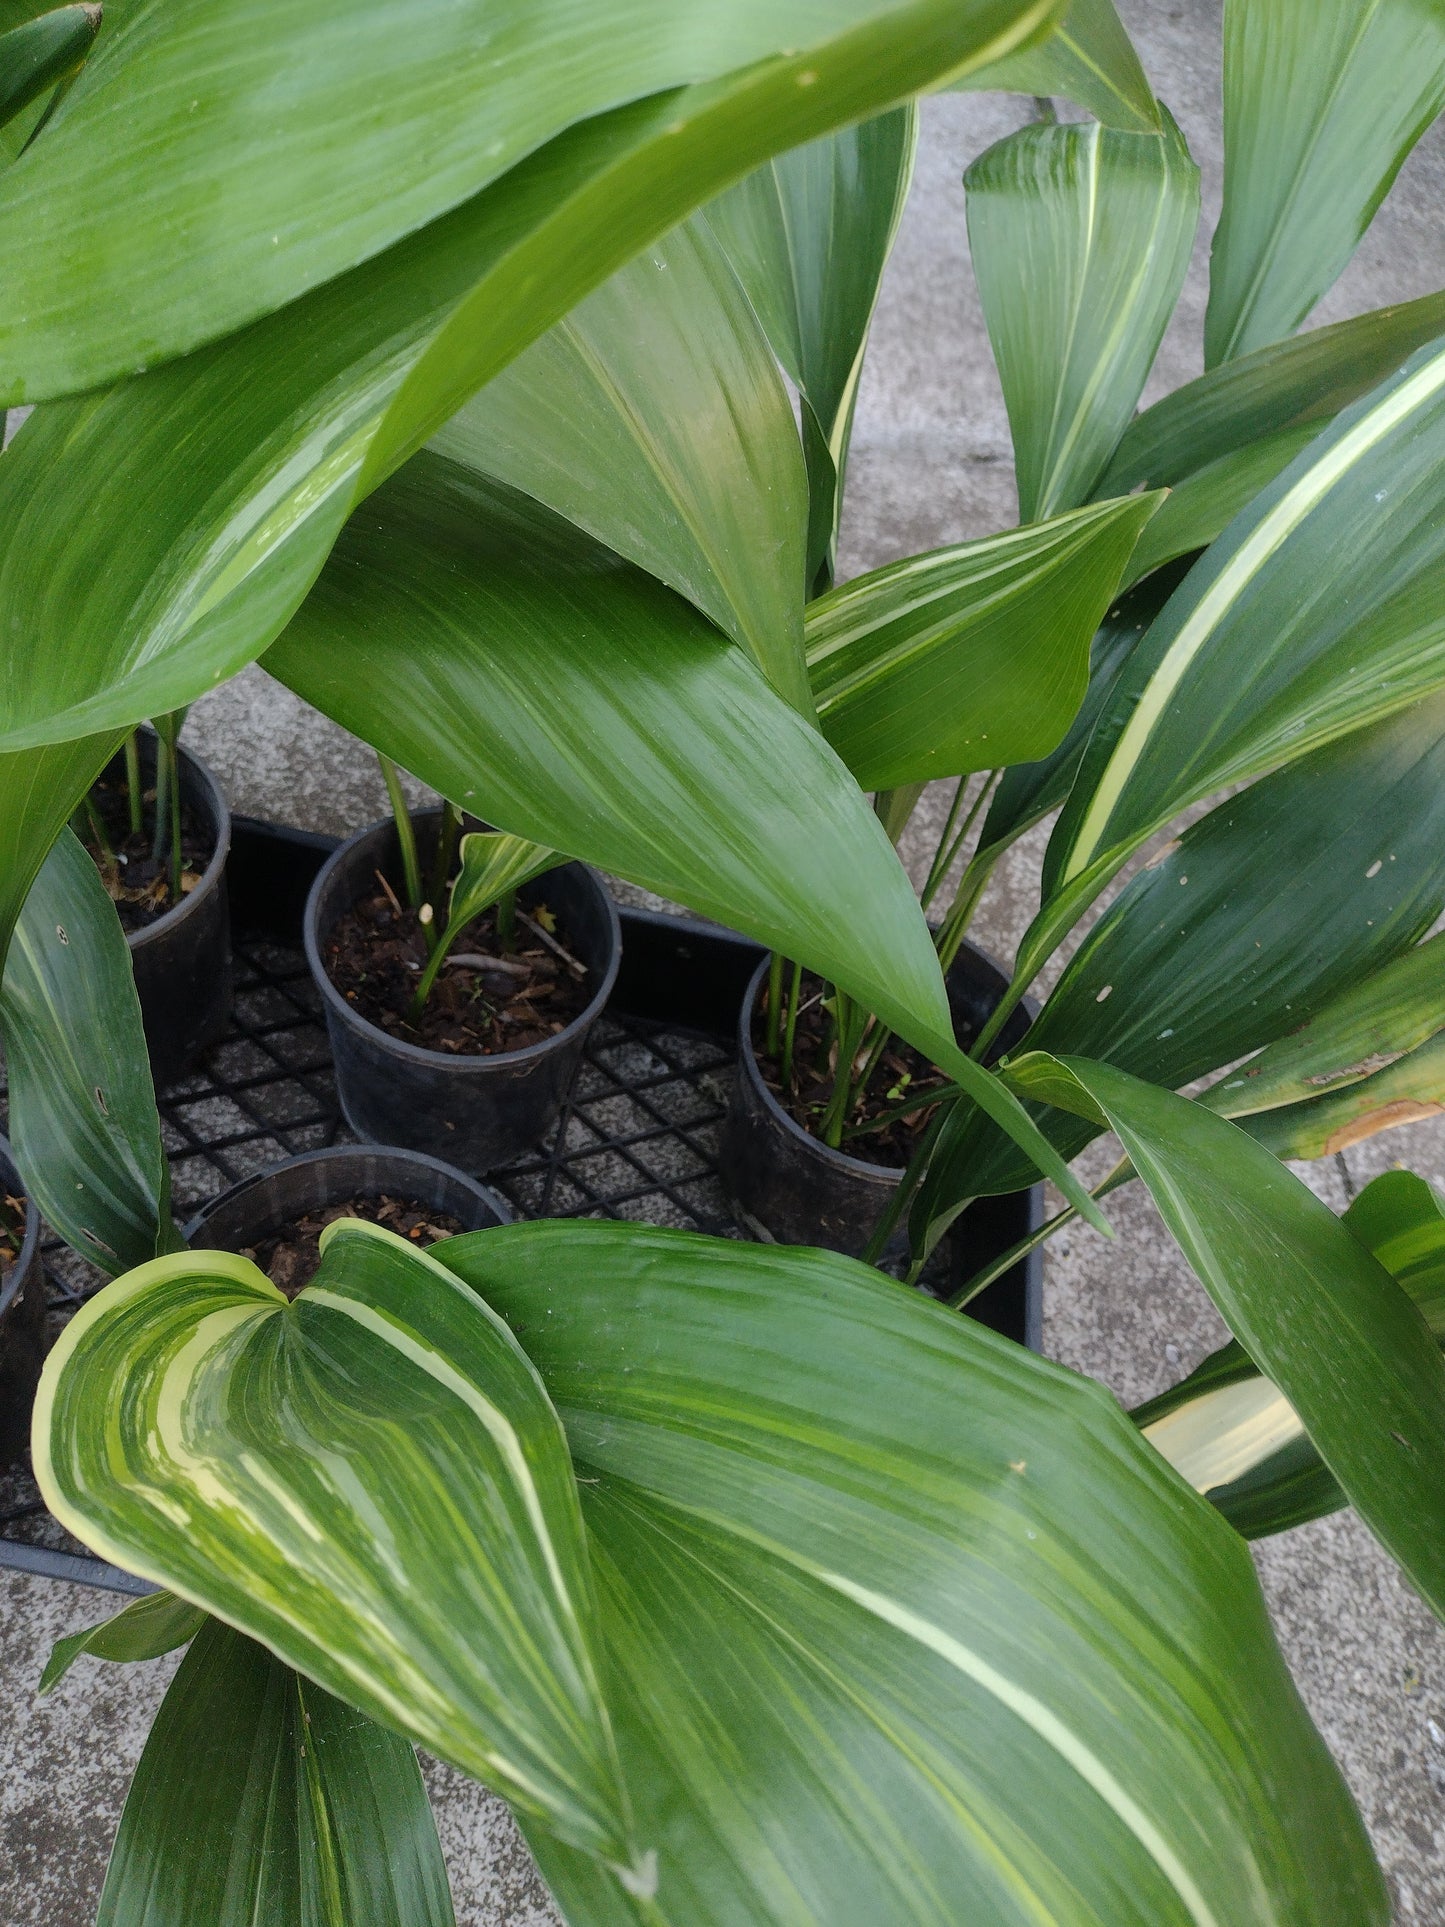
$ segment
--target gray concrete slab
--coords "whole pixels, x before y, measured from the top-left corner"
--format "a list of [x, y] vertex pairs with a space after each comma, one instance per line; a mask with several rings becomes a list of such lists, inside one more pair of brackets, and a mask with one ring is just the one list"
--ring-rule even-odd
[[[928, 104], [917, 181], [881, 305], [860, 405], [842, 555], [844, 572], [1009, 525], [1016, 514], [1007, 426], [969, 271], [959, 176], [970, 158], [1026, 118], [1028, 103], [1000, 97], [950, 96]], [[1445, 1636], [1357, 1520], [1346, 1513], [1259, 1547], [1256, 1562], [1283, 1646], [1307, 1702], [1345, 1770], [1390, 1877], [1401, 1922], [1445, 1924]], [[87, 1927], [123, 1791], [169, 1669], [82, 1664], [51, 1701], [36, 1702], [32, 1688], [51, 1640], [104, 1611], [102, 1595], [12, 1575], [0, 1575], [0, 1920], [7, 1927]], [[1137, 1186], [1110, 1201], [1119, 1239], [1108, 1247], [1089, 1230], [1064, 1232], [1049, 1249], [1046, 1349], [1134, 1403], [1184, 1376], [1222, 1337], [1223, 1327]], [[383, 798], [369, 754], [254, 670], [197, 706], [190, 737], [224, 776], [236, 808], [340, 833], [376, 816]], [[1161, 393], [1198, 371], [1209, 230], [1219, 199], [1218, 0], [1120, 0], [1145, 62], [1205, 170], [1206, 218], [1187, 287], [1148, 393]], [[1316, 318], [1328, 320], [1445, 285], [1445, 137], [1437, 127], [1408, 164], [1365, 243]], [[445, 1768], [427, 1767], [463, 1927], [538, 1927], [554, 1918], [524, 1848], [499, 1804]], [[1445, 1186], [1445, 1126], [1438, 1122], [1398, 1130], [1307, 1173], [1337, 1210], [1374, 1172], [1400, 1160]], [[977, 925], [981, 942], [1007, 958], [1035, 908], [1040, 835], [1025, 839], [1001, 874]], [[931, 797], [907, 852], [916, 871], [943, 804]], [[1109, 1146], [1090, 1151], [1085, 1168], [1102, 1173]]]

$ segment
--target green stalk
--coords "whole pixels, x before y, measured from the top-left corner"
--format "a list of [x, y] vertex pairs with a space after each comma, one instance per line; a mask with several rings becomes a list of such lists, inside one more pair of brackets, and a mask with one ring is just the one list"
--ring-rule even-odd
[[[1077, 1209], [1069, 1205], [985, 1266], [945, 1302], [952, 1308], [962, 1310], [980, 1293], [1047, 1240], [1056, 1231], [1079, 1216]], [[1100, 1184], [1092, 1190], [1091, 1195], [1097, 1201], [1135, 1176], [1133, 1165], [1127, 1157], [1120, 1161]]]
[[170, 831], [170, 876], [172, 903], [179, 903], [181, 896], [181, 802], [177, 751], [173, 744], [169, 752], [170, 772], [169, 807]]
[[1000, 852], [996, 849], [980, 858], [975, 855], [965, 870], [952, 903], [940, 925], [935, 940], [941, 967], [946, 973], [956, 959], [965, 937], [974, 912], [984, 893]]
[[783, 1091], [787, 1092], [792, 1086], [795, 1037], [799, 1003], [801, 999], [802, 964], [794, 961], [786, 1021], [782, 1044], [781, 1066]]
[[770, 957], [767, 996], [765, 1051], [769, 1057], [778, 1057], [781, 1041], [781, 1003], [784, 960], [780, 952], [773, 951]]
[[113, 869], [117, 867], [115, 855], [106, 833], [103, 821], [91, 795], [87, 792], [83, 804], [87, 826], [96, 844], [98, 852], [105, 867]]
[[169, 821], [169, 791], [174, 759], [173, 754], [166, 742], [164, 735], [158, 731], [156, 741], [156, 779], [155, 822], [151, 853], [152, 861], [158, 863], [162, 860]]
[[143, 829], [143, 800], [137, 736], [133, 729], [126, 737], [124, 750], [130, 829], [132, 836], [140, 836]]
[[502, 893], [495, 904], [495, 918], [499, 943], [504, 952], [511, 952], [516, 946], [517, 890], [513, 888]]
[[457, 846], [461, 829], [461, 812], [451, 803], [447, 800], [443, 804], [427, 899], [436, 907], [442, 903], [451, 871], [456, 859]]
[[413, 1027], [419, 1022], [436, 978], [448, 952], [460, 931], [453, 928], [450, 918], [446, 931], [438, 935], [429, 955], [415, 990], [407, 1006], [405, 1021]]
[[840, 1148], [852, 1087], [852, 1062], [861, 1041], [863, 1027], [869, 1020], [869, 1013], [859, 1010], [852, 1000], [835, 988], [835, 1001], [837, 1008], [837, 1052], [832, 1093], [822, 1121], [821, 1134], [824, 1143], [835, 1149]]
[[929, 907], [949, 870], [962, 848], [1001, 773], [996, 770], [988, 773], [963, 822], [955, 834], [950, 834], [950, 825], [959, 802], [966, 788], [966, 779], [961, 779], [955, 803], [928, 877], [921, 897], [925, 910]]
[[402, 792], [396, 765], [388, 758], [377, 751], [381, 773], [386, 786], [397, 833], [408, 903], [413, 910], [420, 910], [423, 902], [421, 878], [414, 832], [410, 812]]
[[890, 1200], [862, 1255], [865, 1263], [876, 1264], [885, 1246], [921, 1184], [956, 1093], [945, 1092]]

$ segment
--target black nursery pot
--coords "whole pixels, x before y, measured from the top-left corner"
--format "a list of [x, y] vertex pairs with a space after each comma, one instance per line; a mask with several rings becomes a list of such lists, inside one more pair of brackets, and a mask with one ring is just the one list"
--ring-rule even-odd
[[208, 1202], [184, 1228], [183, 1237], [193, 1248], [235, 1250], [252, 1246], [304, 1216], [356, 1199], [387, 1196], [456, 1218], [469, 1232], [511, 1222], [512, 1213], [504, 1201], [488, 1188], [440, 1160], [421, 1153], [391, 1147], [339, 1146], [304, 1153], [241, 1181]]
[[[233, 992], [231, 943], [226, 874], [231, 832], [230, 812], [218, 784], [207, 766], [182, 747], [178, 751], [182, 801], [206, 824], [215, 846], [199, 883], [184, 900], [146, 928], [127, 934], [155, 1084], [162, 1087], [187, 1071], [201, 1053], [224, 1035], [229, 1021]], [[137, 738], [143, 783], [150, 788], [155, 782], [156, 737], [144, 729]], [[122, 766], [118, 756], [110, 767], [112, 772]]]
[[[28, 1438], [31, 1409], [46, 1350], [46, 1289], [39, 1247], [40, 1216], [34, 1205], [27, 1200], [26, 1227], [20, 1254], [6, 1272], [0, 1291], [0, 1467], [22, 1457]], [[0, 1136], [0, 1183], [11, 1196], [25, 1195], [6, 1140]]]
[[[399, 1145], [438, 1155], [476, 1172], [507, 1164], [537, 1143], [557, 1119], [580, 1061], [586, 1038], [612, 991], [620, 962], [621, 938], [617, 911], [597, 872], [578, 862], [566, 863], [521, 887], [517, 899], [526, 910], [545, 901], [567, 928], [570, 944], [589, 972], [595, 990], [585, 1010], [555, 1036], [514, 1052], [465, 1056], [433, 1051], [394, 1037], [358, 1014], [330, 979], [323, 957], [334, 924], [371, 888], [377, 870], [392, 880], [402, 874], [395, 823], [389, 818], [343, 843], [320, 871], [307, 902], [303, 933], [308, 964], [322, 999], [336, 1072], [340, 1108], [352, 1129], [368, 1142]], [[413, 815], [420, 860], [425, 868], [435, 847], [441, 812], [433, 809]]]
[[[755, 1007], [769, 972], [766, 957], [754, 972], [740, 1011], [736, 1070], [718, 1161], [737, 1216], [757, 1237], [781, 1243], [819, 1246], [860, 1258], [898, 1186], [902, 1171], [851, 1156], [822, 1143], [789, 1116], [765, 1083], [752, 1043]], [[931, 1264], [922, 1282], [943, 1296], [1017, 1241], [1024, 1234], [1018, 1198], [980, 1199], [958, 1217], [950, 1234], [950, 1263]], [[977, 1035], [1007, 987], [1008, 977], [985, 953], [965, 942], [945, 981], [956, 1033], [964, 1040]], [[1037, 1344], [1040, 1301], [1036, 1266], [1025, 1291], [1008, 1275], [974, 1299], [968, 1310], [980, 1321], [1024, 1343]], [[1032, 1007], [1021, 1006], [1012, 1014], [990, 1056], [1015, 1048], [1032, 1021]], [[880, 1260], [885, 1269], [899, 1270], [907, 1254], [906, 1228], [901, 1227], [890, 1237]], [[1027, 1211], [1037, 1215], [1037, 1201], [1031, 1193]]]

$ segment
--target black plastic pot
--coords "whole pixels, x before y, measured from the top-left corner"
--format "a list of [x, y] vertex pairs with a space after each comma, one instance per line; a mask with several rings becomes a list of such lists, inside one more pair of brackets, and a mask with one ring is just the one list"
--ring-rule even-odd
[[[621, 933], [616, 909], [598, 874], [581, 863], [566, 863], [521, 887], [517, 897], [524, 909], [545, 901], [567, 928], [571, 946], [588, 968], [595, 992], [585, 1010], [557, 1035], [515, 1052], [453, 1056], [400, 1041], [362, 1017], [336, 988], [324, 966], [325, 947], [336, 921], [371, 887], [377, 870], [399, 884], [401, 872], [395, 825], [389, 818], [343, 843], [320, 871], [307, 903], [303, 932], [307, 961], [322, 998], [335, 1067], [340, 1107], [351, 1129], [368, 1142], [400, 1145], [442, 1156], [470, 1170], [487, 1171], [509, 1162], [536, 1144], [556, 1120], [578, 1067], [586, 1038], [611, 993], [620, 963]], [[425, 867], [435, 847], [440, 810], [414, 815], [419, 857]]]
[[[737, 1215], [758, 1238], [783, 1243], [819, 1246], [857, 1257], [863, 1253], [899, 1183], [902, 1172], [834, 1150], [806, 1131], [784, 1110], [763, 1079], [752, 1042], [755, 1007], [769, 970], [766, 957], [753, 972], [739, 1015], [737, 1068], [719, 1153], [720, 1171]], [[924, 1286], [946, 1296], [951, 1276], [965, 1278], [1004, 1251], [1037, 1223], [1037, 1188], [1028, 1197], [1029, 1224], [1020, 1225], [1020, 1198], [982, 1199], [963, 1212], [952, 1227], [949, 1252], [924, 1274]], [[1007, 975], [983, 952], [966, 943], [946, 977], [955, 1031], [964, 1039], [976, 1036], [1007, 986]], [[981, 1322], [1037, 1349], [1040, 1338], [1041, 1296], [1037, 1268], [1022, 1294], [1015, 1279], [1006, 1276], [979, 1296], [969, 1310]], [[1018, 1008], [995, 1045], [998, 1054], [1015, 1046], [1033, 1020], [1031, 1007]], [[906, 1229], [898, 1228], [885, 1247], [882, 1262], [888, 1269], [900, 1270], [907, 1258]]]
[[183, 1228], [184, 1240], [194, 1248], [235, 1250], [252, 1246], [305, 1215], [356, 1199], [388, 1196], [457, 1218], [469, 1232], [511, 1222], [510, 1208], [493, 1191], [437, 1158], [393, 1147], [337, 1146], [304, 1153], [239, 1182], [208, 1202]]
[[[205, 1050], [225, 1035], [233, 996], [231, 941], [226, 872], [231, 833], [230, 812], [217, 782], [207, 766], [182, 747], [178, 751], [182, 800], [203, 820], [214, 840], [213, 852], [197, 886], [181, 902], [146, 928], [127, 934], [153, 1075], [161, 1087], [181, 1076]], [[138, 742], [143, 782], [149, 788], [155, 781], [156, 739], [152, 731], [141, 730]], [[118, 756], [110, 772], [122, 765]]]
[[[32, 1204], [28, 1204], [21, 1253], [5, 1274], [0, 1291], [0, 1467], [22, 1456], [28, 1439], [31, 1408], [46, 1350], [46, 1295], [44, 1271], [39, 1249], [40, 1215]], [[23, 1195], [23, 1187], [6, 1140], [0, 1136], [0, 1183], [11, 1196]]]

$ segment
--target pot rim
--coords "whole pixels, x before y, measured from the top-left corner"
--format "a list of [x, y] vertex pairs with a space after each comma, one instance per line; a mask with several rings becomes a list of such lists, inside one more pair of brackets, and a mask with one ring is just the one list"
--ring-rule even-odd
[[0, 1319], [7, 1314], [23, 1289], [33, 1267], [38, 1249], [40, 1229], [40, 1214], [22, 1181], [8, 1137], [0, 1133], [0, 1179], [13, 1180], [14, 1194], [24, 1196], [26, 1207], [26, 1227], [21, 1250], [11, 1267], [0, 1291]]
[[[759, 1098], [771, 1122], [783, 1128], [823, 1164], [836, 1171], [891, 1190], [896, 1187], [906, 1168], [859, 1158], [823, 1143], [794, 1119], [780, 1103], [763, 1078], [752, 1042], [752, 1020], [759, 992], [771, 961], [764, 955], [748, 983], [739, 1014], [737, 1063], [753, 1094]], [[993, 956], [965, 938], [958, 955], [967, 952], [996, 973], [1006, 985], [1009, 976]], [[1032, 1020], [1038, 1011], [1032, 1000], [1025, 998], [1020, 1006]]]
[[[621, 961], [621, 928], [616, 905], [595, 867], [567, 857], [553, 869], [572, 868], [582, 874], [605, 906], [609, 956], [597, 989], [586, 1007], [557, 1034], [513, 1051], [494, 1053], [448, 1053], [409, 1043], [372, 1023], [350, 1005], [331, 979], [322, 959], [318, 929], [320, 900], [334, 872], [358, 845], [378, 831], [393, 827], [393, 820], [387, 816], [353, 834], [336, 848], [319, 871], [308, 894], [303, 919], [303, 944], [310, 973], [325, 1000], [328, 1016], [334, 1011], [358, 1034], [379, 1040], [404, 1061], [449, 1068], [463, 1074], [478, 1074], [495, 1066], [512, 1066], [534, 1062], [578, 1037], [593, 1025], [613, 992]], [[440, 814], [439, 810], [411, 811], [412, 824]]]
[[[200, 909], [200, 905], [218, 889], [228, 859], [231, 836], [231, 812], [219, 783], [209, 766], [182, 744], [178, 744], [178, 758], [195, 783], [212, 815], [215, 832], [215, 847], [198, 884], [183, 900], [143, 929], [126, 934], [127, 945], [134, 952], [170, 934]], [[157, 741], [155, 730], [146, 728], [137, 733]]]
[[267, 1182], [281, 1173], [299, 1167], [338, 1163], [352, 1157], [383, 1158], [402, 1166], [421, 1167], [431, 1172], [440, 1172], [477, 1197], [503, 1225], [515, 1221], [515, 1214], [507, 1201], [480, 1180], [460, 1168], [430, 1154], [398, 1146], [361, 1143], [319, 1147], [278, 1161], [233, 1183], [205, 1202], [182, 1227], [181, 1236], [188, 1243], [202, 1231], [223, 1203], [233, 1201], [251, 1191], [260, 1191]]

